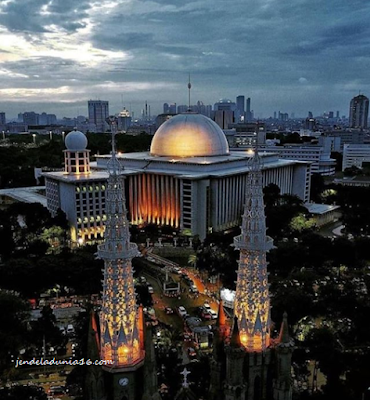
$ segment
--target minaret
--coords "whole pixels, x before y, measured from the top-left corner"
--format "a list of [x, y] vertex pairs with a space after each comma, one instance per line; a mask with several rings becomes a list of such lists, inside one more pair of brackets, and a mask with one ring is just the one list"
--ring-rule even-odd
[[127, 219], [126, 203], [123, 180], [120, 174], [120, 164], [116, 157], [114, 139], [116, 131], [116, 120], [110, 120], [112, 131], [112, 156], [108, 163], [109, 175], [106, 193], [106, 212], [107, 218], [105, 228], [105, 242], [98, 247], [98, 257], [104, 260], [102, 307], [100, 315], [100, 355], [102, 360], [112, 361], [110, 365], [106, 365], [103, 369], [111, 373], [111, 392], [108, 396], [109, 399], [117, 400], [125, 397], [129, 400], [134, 400], [142, 398], [137, 391], [138, 383], [134, 373], [144, 364], [144, 348], [143, 325], [144, 321], [141, 309], [136, 306], [136, 298], [133, 279], [131, 260], [139, 254], [136, 244], [130, 242], [129, 223]]
[[239, 266], [237, 274], [236, 293], [234, 307], [234, 313], [238, 320], [241, 342], [248, 352], [260, 352], [266, 350], [270, 344], [270, 303], [266, 256], [266, 252], [273, 247], [272, 239], [266, 236], [266, 231], [262, 184], [261, 159], [256, 148], [254, 156], [250, 160], [250, 171], [247, 178], [244, 212], [242, 218], [241, 235], [234, 239], [235, 248], [240, 250]]
[[63, 172], [67, 175], [90, 175], [90, 160], [89, 156], [90, 150], [86, 149], [88, 142], [85, 134], [79, 131], [74, 130], [67, 135], [65, 139], [66, 150], [63, 151], [64, 153], [65, 171]]

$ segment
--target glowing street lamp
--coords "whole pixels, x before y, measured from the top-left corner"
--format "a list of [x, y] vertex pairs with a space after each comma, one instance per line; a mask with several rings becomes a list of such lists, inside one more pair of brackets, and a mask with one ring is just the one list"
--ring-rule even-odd
[[33, 139], [33, 143], [36, 144], [36, 134], [32, 134]]

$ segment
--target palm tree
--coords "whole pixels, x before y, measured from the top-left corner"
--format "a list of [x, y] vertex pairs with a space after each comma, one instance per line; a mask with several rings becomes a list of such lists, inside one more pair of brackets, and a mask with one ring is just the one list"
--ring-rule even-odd
[[197, 255], [195, 254], [191, 254], [188, 259], [188, 264], [194, 268], [196, 268], [197, 264]]

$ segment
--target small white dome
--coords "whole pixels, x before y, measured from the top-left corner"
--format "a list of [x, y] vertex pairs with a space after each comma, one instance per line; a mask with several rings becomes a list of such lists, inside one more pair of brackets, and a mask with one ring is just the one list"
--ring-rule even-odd
[[71, 131], [65, 138], [65, 145], [68, 150], [73, 151], [82, 151], [86, 149], [88, 142], [86, 137], [85, 134], [79, 131]]

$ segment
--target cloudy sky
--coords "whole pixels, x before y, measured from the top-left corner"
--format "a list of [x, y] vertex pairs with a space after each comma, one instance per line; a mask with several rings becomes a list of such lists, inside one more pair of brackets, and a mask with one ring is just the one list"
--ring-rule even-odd
[[187, 73], [192, 75], [192, 99], [214, 104], [221, 97], [233, 98], [241, 94], [252, 97], [252, 106], [257, 116], [266, 117], [278, 110], [305, 116], [310, 109], [316, 114], [331, 110], [348, 115], [349, 100], [361, 90], [366, 95], [370, 95], [369, 73], [370, 69], [370, 1], [359, 0], [131, 0], [0, 0], [0, 109], [6, 112], [8, 117], [16, 116], [19, 111], [54, 112], [59, 116], [87, 115], [87, 99], [110, 100], [110, 113], [119, 112], [123, 105], [138, 113], [147, 99], [153, 114], [161, 111], [163, 102], [187, 103]]

